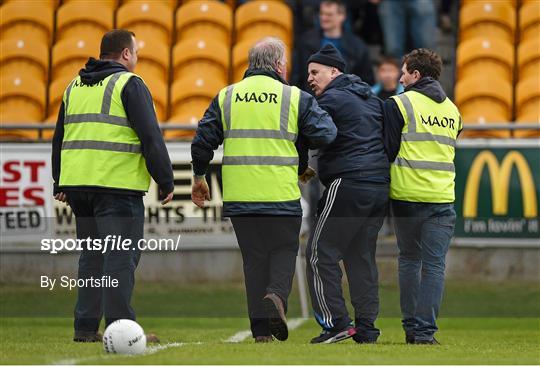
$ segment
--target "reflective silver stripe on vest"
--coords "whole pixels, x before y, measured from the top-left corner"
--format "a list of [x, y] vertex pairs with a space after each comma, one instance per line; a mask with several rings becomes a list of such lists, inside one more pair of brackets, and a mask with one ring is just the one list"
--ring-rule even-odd
[[298, 165], [299, 160], [298, 157], [286, 157], [264, 156], [224, 156], [222, 160], [222, 165], [276, 165], [287, 166]]
[[254, 129], [231, 129], [231, 115], [232, 93], [233, 85], [227, 87], [224, 100], [223, 110], [226, 128], [224, 135], [225, 138], [265, 138], [289, 140], [294, 142], [297, 138], [297, 134], [288, 131], [289, 115], [292, 87], [283, 84], [280, 112], [280, 130]]
[[286, 133], [288, 129], [288, 125], [290, 105], [291, 95], [292, 89], [290, 86], [283, 84], [281, 103], [280, 116], [280, 131]]
[[128, 119], [126, 118], [104, 114], [96, 113], [89, 113], [85, 114], [78, 114], [66, 115], [64, 120], [64, 124], [77, 123], [99, 122], [103, 123], [107, 123], [115, 125], [129, 127], [130, 125]]
[[297, 135], [293, 133], [273, 130], [253, 129], [234, 129], [232, 130], [227, 130], [223, 133], [225, 138], [257, 138], [280, 139], [284, 139], [292, 141], [296, 140]]
[[409, 133], [415, 133], [416, 131], [416, 121], [413, 108], [409, 98], [408, 97], [405, 93], [403, 93], [397, 96], [401, 101], [403, 104], [409, 121], [408, 130]]
[[234, 85], [229, 85], [231, 86], [228, 86], [225, 93], [223, 109], [226, 128], [228, 130], [230, 130], [231, 126], [231, 112], [232, 96], [232, 92]]
[[393, 164], [398, 166], [407, 167], [415, 169], [423, 169], [444, 171], [455, 172], [454, 163], [438, 162], [427, 161], [409, 160], [401, 157], [397, 157]]
[[140, 144], [133, 144], [110, 142], [101, 141], [85, 140], [79, 140], [77, 141], [67, 141], [63, 142], [62, 147], [63, 150], [78, 149], [85, 149], [100, 150], [120, 152], [135, 153], [141, 153], [141, 148]]
[[66, 90], [66, 97], [64, 109], [64, 115], [67, 115], [68, 112], [69, 100], [72, 87], [75, 82], [75, 80], [72, 80], [68, 86]]
[[109, 80], [106, 87], [103, 98], [101, 112], [103, 114], [109, 114], [111, 105], [113, 92], [117, 81], [125, 72], [118, 72], [113, 75]]
[[64, 124], [94, 122], [107, 123], [120, 126], [131, 127], [128, 118], [109, 115], [112, 100], [112, 96], [116, 82], [124, 72], [119, 72], [114, 74], [108, 82], [103, 97], [101, 109], [101, 113], [71, 114], [67, 113], [67, 107], [69, 100], [72, 86], [76, 79], [68, 86], [66, 93], [66, 100]]
[[436, 141], [436, 142], [454, 147], [456, 146], [456, 140], [448, 136], [432, 134], [428, 132], [423, 133], [402, 133], [402, 141]]

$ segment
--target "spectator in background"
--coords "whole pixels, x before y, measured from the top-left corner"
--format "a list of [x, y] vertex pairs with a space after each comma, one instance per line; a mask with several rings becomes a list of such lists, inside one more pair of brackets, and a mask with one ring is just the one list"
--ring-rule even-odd
[[295, 61], [292, 82], [306, 90], [309, 90], [307, 83], [307, 72], [306, 68], [308, 57], [315, 53], [326, 44], [331, 44], [338, 49], [346, 61], [348, 68], [347, 72], [359, 76], [362, 80], [371, 85], [375, 82], [368, 48], [361, 39], [349, 31], [345, 31], [343, 27], [346, 17], [346, 8], [344, 4], [341, 0], [324, 0], [320, 2], [319, 15], [320, 29], [314, 29], [305, 33], [297, 43], [297, 53]]
[[377, 83], [371, 88], [373, 93], [383, 100], [385, 100], [392, 96], [402, 93], [404, 90], [403, 86], [398, 82], [400, 77], [400, 66], [397, 59], [389, 57], [383, 57], [378, 64], [376, 73], [377, 79]]
[[400, 59], [405, 53], [409, 39], [413, 48], [434, 48], [435, 43], [436, 25], [436, 14], [433, 0], [372, 0], [372, 2], [379, 4], [379, 16], [383, 32], [385, 54]]
[[451, 9], [453, 5], [453, 0], [442, 0], [441, 2], [441, 6], [439, 16], [439, 25], [442, 31], [446, 33], [451, 33], [452, 29], [451, 10]]

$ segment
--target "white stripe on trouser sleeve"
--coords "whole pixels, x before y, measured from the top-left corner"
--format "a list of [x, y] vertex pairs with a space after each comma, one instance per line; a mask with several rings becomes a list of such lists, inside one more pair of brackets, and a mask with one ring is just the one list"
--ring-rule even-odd
[[322, 280], [319, 274], [317, 265], [318, 261], [317, 248], [319, 238], [327, 218], [330, 213], [336, 197], [338, 188], [341, 182], [341, 179], [335, 179], [330, 186], [326, 200], [325, 206], [317, 223], [311, 245], [312, 252], [310, 262], [313, 271], [314, 281], [314, 289], [319, 306], [322, 312], [323, 320], [324, 324], [331, 328], [333, 326], [331, 313], [325, 300]]

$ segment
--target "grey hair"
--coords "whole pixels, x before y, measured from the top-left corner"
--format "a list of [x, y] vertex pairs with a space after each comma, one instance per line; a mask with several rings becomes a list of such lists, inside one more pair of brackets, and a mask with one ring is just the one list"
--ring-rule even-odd
[[266, 37], [256, 43], [249, 51], [249, 69], [261, 69], [263, 70], [276, 71], [277, 63], [283, 60], [285, 49], [285, 44], [279, 38], [273, 37]]

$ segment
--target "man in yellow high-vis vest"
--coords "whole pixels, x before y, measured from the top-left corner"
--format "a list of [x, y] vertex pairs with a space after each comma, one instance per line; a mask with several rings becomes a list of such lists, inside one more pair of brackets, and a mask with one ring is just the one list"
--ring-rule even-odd
[[454, 181], [455, 177], [454, 160], [456, 141], [462, 126], [461, 118], [458, 109], [446, 95], [438, 82], [442, 67], [441, 58], [433, 51], [426, 49], [416, 49], [404, 57], [401, 80], [406, 92], [390, 98], [385, 103], [385, 145], [391, 165], [391, 180], [390, 191], [391, 207], [399, 252], [399, 279], [402, 322], [408, 344], [439, 344], [433, 336], [437, 330], [436, 322], [444, 287], [445, 258], [453, 235], [456, 216], [454, 209]]
[[[124, 30], [113, 30], [103, 36], [100, 49], [100, 60], [90, 58], [86, 65], [68, 85], [64, 94], [53, 139], [52, 167], [55, 199], [69, 203], [76, 217], [77, 238], [94, 240], [94, 244], [101, 243], [102, 248], [84, 245], [79, 260], [78, 278], [88, 280], [106, 278], [108, 286], [100, 286], [91, 282], [91, 286], [78, 288], [78, 297], [75, 309], [74, 342], [96, 342], [102, 340], [98, 328], [103, 314], [106, 326], [118, 319], [135, 319], [135, 313], [130, 304], [134, 283], [134, 273], [140, 257], [140, 250], [136, 244], [143, 238], [144, 212], [143, 197], [149, 187], [151, 176], [157, 183], [163, 205], [172, 199], [174, 188], [172, 166], [158, 125], [151, 95], [142, 79], [133, 73], [137, 60], [137, 45], [134, 33]], [[114, 238], [132, 241], [129, 249], [112, 248]], [[149, 335], [147, 341], [156, 341], [155, 336]]]
[[222, 175], [223, 185], [223, 214], [231, 218], [243, 259], [248, 308], [252, 334], [256, 342], [269, 342], [274, 338], [285, 341], [289, 336], [285, 316], [288, 297], [291, 289], [299, 243], [299, 235], [302, 213], [298, 180], [299, 174], [306, 175], [307, 151], [300, 148], [301, 158], [297, 149], [301, 139], [308, 148], [315, 149], [331, 143], [336, 138], [336, 127], [327, 113], [320, 108], [312, 96], [285, 82], [287, 69], [283, 42], [275, 38], [265, 38], [257, 43], [249, 52], [249, 68], [241, 82], [223, 88], [213, 100], [199, 123], [196, 135], [192, 143], [192, 153], [194, 176], [192, 199], [196, 205], [203, 208], [205, 200], [211, 200], [205, 175], [214, 150], [223, 143]]

